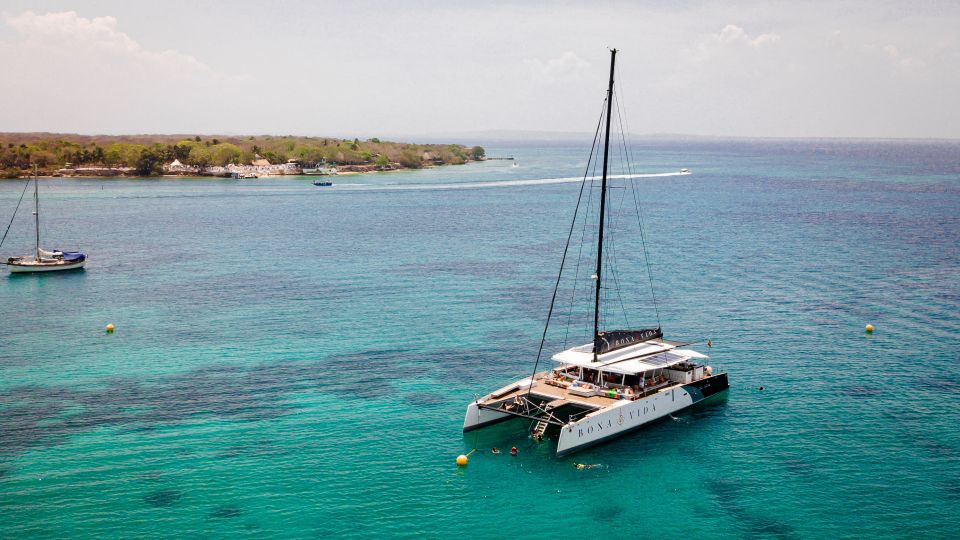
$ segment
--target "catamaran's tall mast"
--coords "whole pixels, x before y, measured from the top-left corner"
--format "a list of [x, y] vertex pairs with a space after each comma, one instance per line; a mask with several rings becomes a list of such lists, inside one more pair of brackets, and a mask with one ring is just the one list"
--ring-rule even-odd
[[34, 177], [35, 191], [34, 195], [35, 201], [35, 209], [34, 213], [35, 217], [36, 241], [36, 260], [39, 262], [41, 258], [40, 245], [40, 236], [39, 213], [38, 181], [37, 172], [37, 165], [35, 165], [35, 172]]
[[593, 340], [594, 344], [594, 362], [597, 361], [598, 353], [597, 340], [599, 333], [600, 300], [602, 283], [602, 263], [604, 232], [605, 210], [605, 204], [607, 185], [608, 162], [613, 92], [616, 49], [611, 49], [611, 58], [609, 82], [607, 96], [606, 126], [605, 133], [599, 217], [598, 246], [596, 272], [594, 326]]

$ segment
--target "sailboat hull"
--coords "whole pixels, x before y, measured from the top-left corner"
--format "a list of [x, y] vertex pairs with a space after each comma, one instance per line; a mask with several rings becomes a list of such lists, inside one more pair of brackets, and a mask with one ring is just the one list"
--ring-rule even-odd
[[7, 265], [11, 273], [26, 273], [49, 272], [74, 270], [83, 268], [86, 261], [71, 262], [67, 263], [62, 262], [50, 263], [38, 263], [32, 260], [20, 262], [8, 262]]
[[726, 373], [720, 373], [689, 384], [675, 387], [644, 398], [632, 401], [622, 400], [613, 406], [605, 408], [561, 428], [556, 453], [560, 457], [616, 438], [701, 402], [712, 396], [726, 391], [729, 387]]

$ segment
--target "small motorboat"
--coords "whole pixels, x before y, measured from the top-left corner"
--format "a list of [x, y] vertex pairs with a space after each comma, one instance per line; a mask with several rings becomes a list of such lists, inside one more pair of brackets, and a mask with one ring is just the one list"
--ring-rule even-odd
[[324, 187], [333, 186], [333, 183], [330, 181], [316, 181], [312, 182], [314, 186], [319, 186]]

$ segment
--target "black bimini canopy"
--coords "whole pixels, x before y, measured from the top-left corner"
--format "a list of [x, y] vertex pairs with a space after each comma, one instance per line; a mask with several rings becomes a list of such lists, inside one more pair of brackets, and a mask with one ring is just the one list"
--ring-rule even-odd
[[594, 341], [594, 352], [598, 355], [602, 354], [635, 344], [663, 337], [661, 328], [652, 328], [632, 330], [617, 330], [602, 332], [598, 333]]

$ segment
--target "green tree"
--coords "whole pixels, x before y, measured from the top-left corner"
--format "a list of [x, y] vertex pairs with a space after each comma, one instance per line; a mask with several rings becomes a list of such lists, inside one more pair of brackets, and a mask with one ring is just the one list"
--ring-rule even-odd
[[114, 143], [107, 147], [104, 152], [104, 156], [103, 160], [107, 166], [111, 167], [120, 164], [122, 159], [122, 156], [119, 144]]
[[210, 165], [212, 158], [209, 149], [202, 145], [196, 145], [191, 148], [186, 162], [191, 165], [197, 166], [202, 168]]
[[162, 171], [162, 156], [157, 153], [155, 149], [143, 149], [141, 152], [139, 157], [136, 162], [135, 169], [139, 176], [151, 176], [160, 174]]
[[37, 150], [32, 155], [33, 162], [39, 166], [39, 167], [44, 168], [57, 162], [56, 155], [52, 152], [44, 150]]
[[403, 166], [405, 167], [418, 169], [422, 167], [422, 160], [421, 158], [422, 154], [414, 147], [410, 148], [406, 148], [402, 150], [397, 161]]
[[180, 143], [173, 145], [173, 158], [178, 160], [182, 162], [189, 157], [191, 147], [187, 145], [179, 144]]
[[480, 160], [485, 158], [485, 149], [480, 146], [474, 146], [471, 150], [471, 155], [474, 160]]
[[143, 145], [135, 144], [120, 144], [122, 157], [121, 162], [127, 166], [133, 166], [135, 167], [140, 155], [145, 148]]
[[214, 164], [224, 166], [228, 164], [237, 162], [242, 153], [239, 147], [229, 143], [223, 143], [218, 145], [211, 147], [212, 153], [212, 161]]

